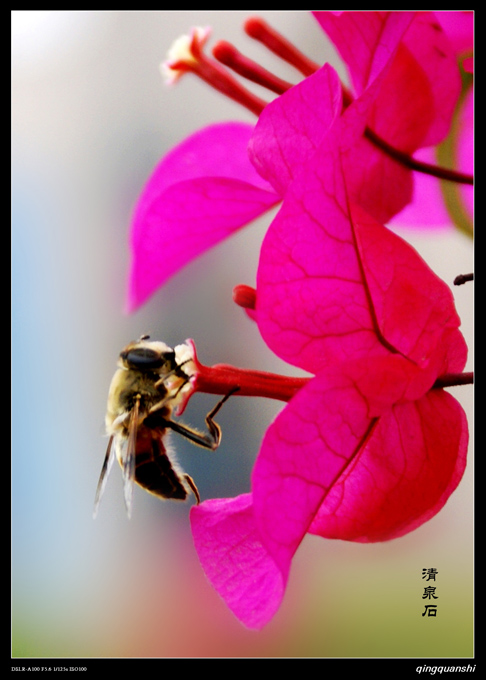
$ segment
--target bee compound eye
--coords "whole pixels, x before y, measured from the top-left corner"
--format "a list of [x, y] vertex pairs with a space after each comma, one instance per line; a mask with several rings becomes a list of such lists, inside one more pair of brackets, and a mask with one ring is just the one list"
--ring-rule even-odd
[[161, 367], [165, 363], [166, 359], [161, 353], [146, 347], [141, 347], [139, 348], [134, 348], [126, 352], [122, 352], [121, 357], [131, 367], [140, 370], [153, 370]]

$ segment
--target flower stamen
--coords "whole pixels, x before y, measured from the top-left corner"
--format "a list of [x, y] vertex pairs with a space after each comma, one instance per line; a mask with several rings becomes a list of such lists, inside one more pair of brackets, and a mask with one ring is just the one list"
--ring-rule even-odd
[[293, 45], [264, 21], [258, 17], [251, 17], [245, 22], [244, 27], [245, 32], [251, 37], [261, 43], [275, 54], [294, 67], [306, 77], [314, 73], [319, 70], [320, 66], [308, 58]]
[[225, 41], [219, 41], [214, 47], [212, 51], [213, 55], [217, 60], [243, 77], [280, 95], [292, 87], [292, 84], [276, 76], [239, 52], [233, 45]]
[[244, 106], [258, 116], [266, 105], [266, 102], [255, 95], [241, 85], [226, 69], [222, 68], [218, 62], [207, 57], [203, 52], [203, 48], [209, 36], [209, 29], [193, 28], [189, 36], [183, 36], [175, 41], [169, 52], [167, 61], [162, 64], [162, 72], [169, 83], [175, 83], [184, 73], [191, 72], [223, 94]]

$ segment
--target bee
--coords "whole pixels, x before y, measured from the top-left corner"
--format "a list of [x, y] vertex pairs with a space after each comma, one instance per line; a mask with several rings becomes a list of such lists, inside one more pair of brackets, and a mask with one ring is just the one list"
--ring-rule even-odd
[[204, 420], [209, 431], [205, 434], [172, 419], [173, 410], [179, 403], [185, 387], [189, 385], [190, 375], [183, 369], [189, 365], [191, 358], [178, 362], [177, 352], [162, 342], [149, 340], [149, 335], [144, 335], [126, 346], [119, 355], [118, 366], [110, 385], [105, 423], [109, 441], [96, 493], [93, 515], [95, 518], [111, 467], [116, 457], [122, 469], [124, 485], [124, 497], [127, 514], [131, 517], [133, 490], [135, 483], [162, 499], [186, 500], [191, 491], [199, 504], [200, 496], [193, 479], [178, 466], [168, 445], [168, 436], [170, 429], [185, 437], [195, 444], [213, 451], [217, 449], [221, 440], [221, 429], [213, 419], [223, 404], [238, 388], [233, 389], [217, 403]]

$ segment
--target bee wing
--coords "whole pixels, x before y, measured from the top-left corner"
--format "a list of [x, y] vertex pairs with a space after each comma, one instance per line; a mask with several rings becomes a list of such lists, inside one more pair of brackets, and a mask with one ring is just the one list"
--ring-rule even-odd
[[135, 480], [135, 471], [136, 449], [139, 411], [139, 400], [137, 399], [131, 412], [130, 412], [128, 440], [123, 463], [124, 496], [127, 513], [129, 518], [131, 517], [132, 502], [133, 496], [133, 491]]
[[97, 488], [93, 512], [93, 518], [95, 518], [97, 514], [100, 501], [105, 489], [106, 484], [115, 456], [113, 444], [114, 436], [113, 434], [110, 438], [100, 476]]

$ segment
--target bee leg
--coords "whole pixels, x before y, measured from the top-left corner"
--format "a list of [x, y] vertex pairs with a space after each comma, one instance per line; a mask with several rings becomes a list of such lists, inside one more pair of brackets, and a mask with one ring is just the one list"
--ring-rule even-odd
[[207, 415], [205, 419], [206, 425], [208, 429], [209, 433], [213, 440], [215, 444], [215, 448], [218, 448], [221, 438], [221, 429], [219, 425], [214, 421], [214, 417], [219, 411], [223, 405], [235, 392], [239, 391], [240, 388], [238, 386], [231, 389], [215, 406]]
[[181, 363], [177, 365], [169, 372], [161, 377], [154, 385], [157, 390], [160, 386], [165, 386], [165, 382], [170, 378], [175, 375], [183, 380], [182, 384], [178, 388], [176, 394], [171, 395], [170, 399], [175, 398], [181, 389], [189, 382], [190, 378], [182, 369], [182, 366], [192, 360], [191, 359], [187, 359]]
[[205, 420], [208, 430], [208, 434], [203, 434], [189, 427], [178, 422], [174, 421], [168, 419], [164, 421], [165, 426], [180, 434], [196, 444], [203, 447], [215, 451], [218, 447], [221, 440], [221, 427], [214, 421], [214, 417], [232, 394], [239, 390], [239, 386], [230, 390], [216, 405], [207, 415]]
[[196, 499], [198, 505], [199, 505], [201, 501], [199, 493], [196, 485], [194, 481], [191, 476], [186, 473], [184, 473], [184, 478], [187, 482], [193, 492]]
[[[189, 377], [186, 375], [182, 382], [178, 387], [175, 393], [168, 396], [165, 394], [163, 399], [151, 407], [150, 413], [154, 413], [165, 406], [169, 401], [175, 399], [179, 394], [179, 393], [189, 381]], [[154, 386], [157, 390], [162, 386], [167, 392], [165, 385], [165, 380], [169, 377], [173, 375], [176, 371], [172, 371], [169, 375], [165, 376], [157, 381]]]
[[[178, 375], [177, 374], [175, 369], [155, 382], [154, 387], [158, 390], [161, 386], [165, 387], [165, 382], [174, 375]], [[182, 384], [178, 388], [176, 394], [186, 385], [189, 380], [189, 377], [184, 375], [185, 376], [177, 376], [181, 378], [184, 377]], [[174, 398], [176, 395], [174, 395], [168, 398]]]
[[[169, 396], [165, 397], [151, 407], [149, 411], [149, 417], [154, 414], [158, 414], [159, 411], [163, 411], [166, 407], [167, 403], [176, 398], [180, 391], [188, 381], [187, 379], [183, 384], [181, 384], [175, 393]], [[160, 381], [155, 385], [160, 387]]]

